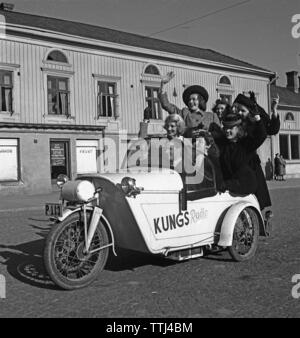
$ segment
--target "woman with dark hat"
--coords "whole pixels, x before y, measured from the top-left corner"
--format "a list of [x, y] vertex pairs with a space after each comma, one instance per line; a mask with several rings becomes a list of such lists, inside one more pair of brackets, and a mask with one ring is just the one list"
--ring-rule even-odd
[[[235, 100], [233, 104], [233, 111], [238, 114], [242, 118], [245, 130], [248, 136], [253, 138], [255, 135], [255, 121], [253, 117], [257, 114], [260, 116], [261, 110], [253, 99], [246, 96], [240, 93]], [[257, 198], [260, 205], [261, 210], [267, 207], [271, 207], [271, 201], [267, 185], [265, 176], [263, 172], [260, 164], [261, 162], [256, 152], [253, 152], [249, 159], [249, 165], [251, 169], [255, 172], [257, 183], [258, 183], [256, 192], [255, 194]], [[267, 121], [264, 117], [260, 117], [261, 121], [265, 129], [266, 135], [268, 135], [268, 130], [270, 133], [270, 126]], [[274, 127], [274, 125], [271, 126]]]
[[166, 110], [170, 114], [177, 114], [181, 116], [185, 123], [185, 131], [183, 136], [187, 138], [195, 138], [202, 137], [205, 139], [208, 150], [208, 156], [213, 163], [215, 168], [217, 190], [220, 187], [223, 181], [218, 156], [219, 158], [219, 151], [214, 139], [222, 135], [219, 119], [216, 115], [210, 112], [206, 112], [206, 106], [209, 96], [207, 90], [203, 87], [199, 85], [193, 85], [186, 88], [183, 93], [182, 97], [186, 107], [181, 109], [169, 102], [166, 92], [163, 92], [163, 86], [171, 80], [174, 76], [174, 72], [169, 72], [162, 80], [158, 95], [162, 108]]
[[194, 137], [199, 135], [199, 130], [204, 131], [215, 132], [218, 128], [220, 124], [217, 116], [210, 112], [206, 112], [206, 106], [209, 96], [207, 90], [203, 87], [199, 85], [195, 85], [187, 87], [184, 91], [182, 97], [186, 107], [180, 109], [175, 105], [170, 103], [167, 96], [166, 92], [163, 92], [163, 86], [167, 83], [174, 77], [174, 73], [170, 72], [161, 82], [160, 90], [158, 95], [162, 108], [166, 110], [170, 114], [176, 114], [180, 115], [183, 119], [186, 126], [185, 137]]
[[255, 128], [253, 136], [245, 136], [241, 117], [236, 114], [231, 113], [226, 115], [223, 121], [223, 128], [224, 134], [223, 138], [216, 139], [220, 149], [220, 162], [223, 173], [224, 181], [223, 190], [228, 190], [233, 193], [240, 194], [252, 194], [256, 193], [258, 184], [254, 170], [249, 165], [249, 159], [258, 147], [263, 143], [266, 138], [266, 131], [259, 115], [253, 115], [253, 119], [255, 120]]

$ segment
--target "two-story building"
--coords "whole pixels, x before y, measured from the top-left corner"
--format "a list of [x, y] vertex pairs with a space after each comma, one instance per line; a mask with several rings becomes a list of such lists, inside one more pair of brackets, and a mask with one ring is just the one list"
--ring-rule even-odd
[[300, 78], [297, 71], [291, 71], [286, 73], [287, 75], [287, 83], [286, 87], [271, 85], [271, 96], [276, 97], [278, 93], [280, 99], [280, 104], [278, 108], [279, 114], [280, 114], [281, 126], [279, 134], [274, 137], [274, 145], [273, 154], [280, 153], [286, 161], [286, 171], [287, 177], [300, 177]]
[[[34, 193], [51, 191], [52, 185], [58, 174], [63, 173], [73, 178], [77, 174], [103, 171], [105, 166], [100, 155], [105, 145], [102, 141], [109, 137], [118, 142], [125, 134], [130, 138], [137, 137], [144, 119], [144, 111], [149, 106], [151, 115], [147, 117], [147, 132], [154, 135], [163, 132], [163, 121], [167, 113], [162, 110], [158, 101], [157, 95], [161, 77], [171, 70], [175, 73], [175, 77], [166, 87], [170, 101], [178, 106], [183, 107], [182, 94], [186, 86], [197, 84], [203, 85], [209, 92], [209, 111], [217, 98], [225, 96], [231, 100], [239, 93], [253, 90], [257, 95], [259, 104], [269, 111], [269, 82], [275, 73], [208, 49], [174, 43], [91, 25], [16, 12], [3, 3], [0, 10], [2, 25], [0, 40], [0, 195], [19, 192]], [[270, 139], [259, 149], [263, 163], [270, 155]], [[118, 149], [110, 155], [117, 158]]]

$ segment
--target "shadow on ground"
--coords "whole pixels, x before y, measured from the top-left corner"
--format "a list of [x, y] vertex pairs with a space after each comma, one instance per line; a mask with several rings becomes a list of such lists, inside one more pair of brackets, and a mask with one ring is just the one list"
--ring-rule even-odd
[[[40, 288], [53, 289], [57, 290], [59, 289], [50, 279], [44, 266], [43, 253], [47, 236], [51, 227], [48, 220], [42, 219], [38, 219], [28, 218], [28, 226], [41, 238], [36, 240], [15, 245], [8, 245], [0, 244], [0, 264], [7, 266], [7, 272], [16, 279], [24, 283]], [[111, 250], [104, 270], [117, 272], [127, 270], [133, 270], [139, 267], [149, 265], [165, 267], [176, 264], [174, 260], [167, 259], [162, 256], [148, 254], [120, 248], [116, 248], [117, 256], [114, 256]], [[223, 252], [216, 252], [202, 257], [209, 260], [222, 261], [233, 261]], [[43, 222], [42, 225], [33, 224], [33, 221]]]
[[[45, 222], [45, 219], [35, 219], [29, 218], [28, 226], [30, 226], [41, 239], [31, 241], [15, 245], [10, 245], [0, 244], [0, 264], [6, 266], [8, 273], [17, 280], [35, 287], [58, 290], [59, 289], [50, 279], [44, 266], [43, 255], [47, 234], [51, 228], [51, 224], [46, 224], [41, 226], [35, 225], [32, 221], [41, 221]], [[161, 257], [128, 250], [120, 248], [116, 248], [117, 256], [114, 256], [111, 251], [104, 270], [115, 271], [133, 270], [141, 266], [150, 265], [166, 266], [174, 264], [174, 262]]]

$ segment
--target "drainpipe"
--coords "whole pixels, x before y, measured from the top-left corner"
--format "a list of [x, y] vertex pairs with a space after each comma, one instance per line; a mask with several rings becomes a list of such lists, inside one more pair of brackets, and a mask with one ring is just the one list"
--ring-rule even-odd
[[[273, 82], [277, 80], [279, 77], [276, 72], [274, 77], [269, 82], [267, 85], [268, 95], [268, 110], [270, 116], [271, 110], [271, 89], [270, 89]], [[275, 152], [275, 145], [274, 143], [275, 139], [275, 135], [271, 135], [273, 136], [270, 136], [271, 148], [271, 161], [273, 165], [273, 161]], [[273, 167], [274, 169], [274, 164]]]

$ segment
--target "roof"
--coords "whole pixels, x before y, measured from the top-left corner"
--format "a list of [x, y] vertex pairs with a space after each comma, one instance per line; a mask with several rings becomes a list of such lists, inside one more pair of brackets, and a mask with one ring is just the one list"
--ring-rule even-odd
[[283, 106], [285, 105], [290, 106], [299, 106], [300, 108], [300, 93], [296, 93], [289, 89], [288, 88], [274, 85], [271, 85], [271, 97], [276, 97], [277, 95], [278, 94], [280, 98], [280, 105]]
[[0, 14], [5, 16], [6, 23], [14, 25], [20, 25], [28, 27], [32, 27], [57, 32], [62, 32], [66, 34], [109, 42], [149, 49], [157, 51], [161, 51], [189, 57], [197, 58], [230, 65], [248, 68], [258, 71], [271, 73], [270, 71], [253, 65], [248, 63], [220, 53], [213, 50], [165, 41], [135, 34], [83, 23], [68, 21], [60, 19], [29, 14], [12, 11], [6, 11], [0, 10]]

